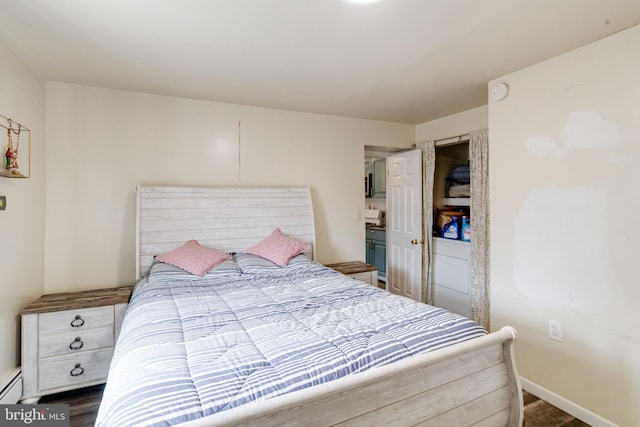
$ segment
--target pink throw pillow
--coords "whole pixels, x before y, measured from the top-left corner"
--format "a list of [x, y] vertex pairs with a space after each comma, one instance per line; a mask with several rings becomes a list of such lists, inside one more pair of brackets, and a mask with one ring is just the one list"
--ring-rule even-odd
[[304, 252], [309, 248], [309, 244], [297, 240], [286, 235], [281, 232], [280, 228], [276, 228], [272, 233], [257, 244], [246, 250], [248, 253], [262, 257], [271, 261], [280, 266], [286, 266], [292, 258]]
[[192, 274], [202, 276], [224, 261], [232, 259], [230, 255], [219, 251], [201, 246], [196, 240], [191, 240], [177, 248], [156, 257], [157, 260], [180, 268]]

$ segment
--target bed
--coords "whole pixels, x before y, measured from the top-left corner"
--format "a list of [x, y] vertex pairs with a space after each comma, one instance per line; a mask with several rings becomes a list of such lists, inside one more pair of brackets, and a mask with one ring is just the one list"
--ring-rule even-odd
[[[315, 229], [309, 188], [233, 188], [144, 186], [138, 188], [137, 281], [118, 338], [96, 426], [220, 426], [347, 425], [522, 426], [522, 394], [513, 356], [514, 330], [510, 326], [489, 334], [477, 323], [444, 310], [401, 297], [356, 280], [315, 262]], [[192, 274], [154, 258], [194, 240], [203, 246], [231, 254], [204, 275]], [[278, 230], [306, 246], [285, 265], [277, 265], [247, 251]]]

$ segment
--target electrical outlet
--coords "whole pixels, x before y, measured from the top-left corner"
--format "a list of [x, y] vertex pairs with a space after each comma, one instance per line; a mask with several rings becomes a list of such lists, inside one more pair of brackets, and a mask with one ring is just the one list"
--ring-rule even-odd
[[548, 325], [549, 334], [549, 338], [556, 341], [562, 342], [562, 336], [561, 323], [557, 321], [553, 320], [549, 320]]

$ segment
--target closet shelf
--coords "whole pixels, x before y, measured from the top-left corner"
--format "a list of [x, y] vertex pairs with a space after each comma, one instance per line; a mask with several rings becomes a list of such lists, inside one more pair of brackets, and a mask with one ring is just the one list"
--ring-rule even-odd
[[470, 206], [470, 198], [443, 198], [443, 204], [447, 206]]

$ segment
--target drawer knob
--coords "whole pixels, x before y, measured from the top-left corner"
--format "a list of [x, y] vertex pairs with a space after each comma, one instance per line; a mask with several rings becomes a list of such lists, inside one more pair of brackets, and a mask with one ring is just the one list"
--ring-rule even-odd
[[77, 350], [82, 348], [84, 344], [81, 339], [81, 337], [76, 337], [74, 341], [71, 344], [70, 342], [69, 348], [72, 350]]
[[70, 375], [74, 377], [76, 377], [82, 375], [84, 372], [84, 368], [82, 368], [80, 363], [76, 363], [74, 368], [70, 371]]
[[81, 315], [76, 315], [74, 319], [74, 320], [71, 321], [70, 325], [75, 328], [78, 328], [83, 326], [85, 322], [84, 319], [81, 318]]

